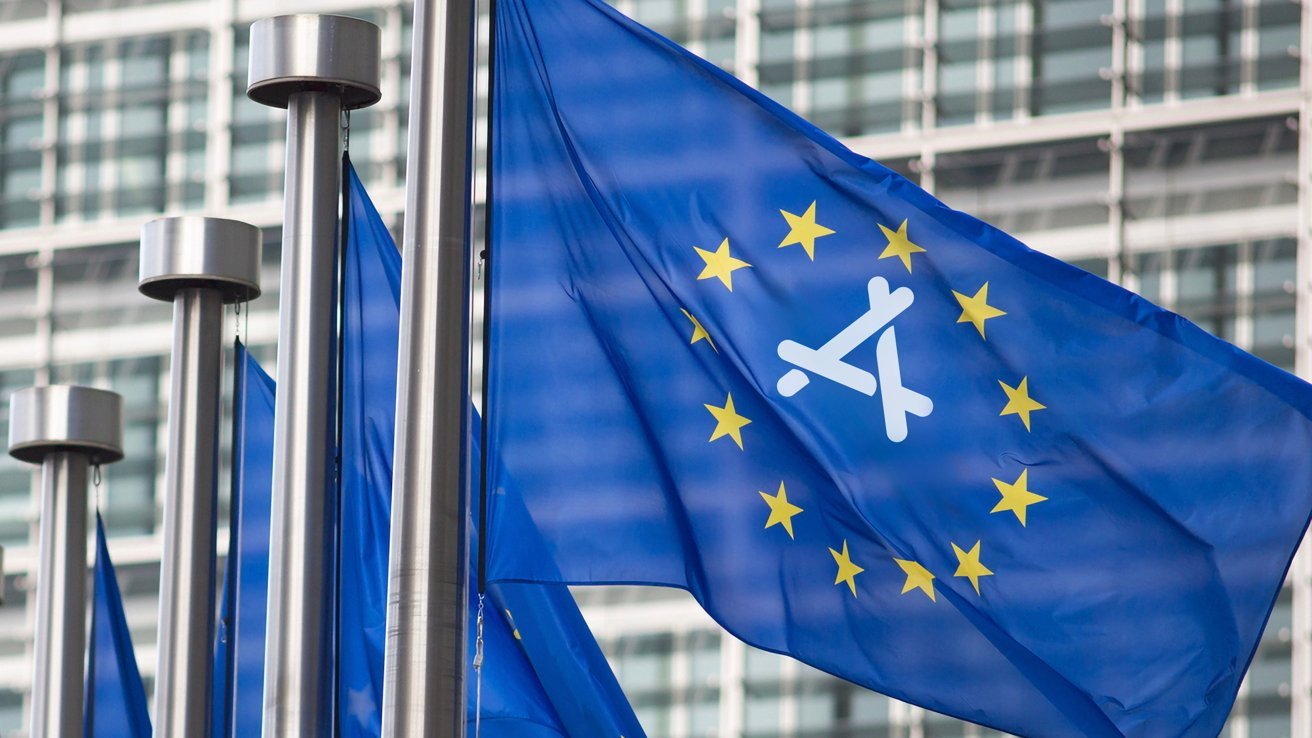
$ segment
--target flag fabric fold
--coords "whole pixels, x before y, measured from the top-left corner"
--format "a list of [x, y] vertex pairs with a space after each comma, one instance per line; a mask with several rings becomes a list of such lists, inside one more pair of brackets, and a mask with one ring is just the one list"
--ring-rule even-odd
[[266, 373], [244, 345], [238, 342], [235, 350], [232, 493], [229, 551], [217, 628], [213, 712], [214, 735], [223, 738], [238, 738], [260, 734], [262, 729], [263, 695], [273, 458], [272, 450], [275, 400], [274, 380]]
[[96, 516], [96, 552], [93, 576], [94, 596], [87, 668], [87, 689], [84, 716], [84, 734], [89, 738], [150, 738], [152, 731], [144, 687], [138, 667], [126, 618], [117, 576], [108, 552], [103, 522], [98, 510]]
[[[492, 192], [489, 444], [492, 457], [489, 578], [493, 581], [654, 584], [686, 588], [737, 637], [929, 709], [1020, 734], [1113, 736], [1216, 735], [1226, 718], [1312, 510], [1312, 393], [1308, 385], [1116, 286], [1032, 250], [995, 228], [941, 203], [898, 174], [854, 153], [797, 116], [598, 0], [502, 0], [497, 4]], [[541, 534], [539, 552], [517, 542]]]
[[[344, 737], [380, 735], [388, 557], [389, 551], [401, 263], [400, 254], [353, 168], [347, 163], [347, 222], [343, 298], [343, 412], [341, 504], [342, 515], [339, 609], [339, 730]], [[567, 589], [558, 585], [515, 585], [492, 591], [485, 608], [482, 690], [482, 728], [486, 735], [502, 738], [537, 738], [541, 736], [643, 736], [642, 730]], [[473, 658], [477, 601], [471, 561], [469, 657]], [[476, 677], [468, 671], [469, 723], [475, 719]], [[471, 423], [472, 457], [477, 459], [478, 419]], [[473, 465], [473, 489], [478, 489], [477, 464]]]

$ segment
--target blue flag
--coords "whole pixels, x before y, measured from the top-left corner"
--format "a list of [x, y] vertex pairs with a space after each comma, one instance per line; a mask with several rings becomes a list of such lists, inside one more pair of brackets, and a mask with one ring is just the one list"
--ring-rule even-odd
[[[896, 173], [854, 153], [795, 115], [598, 0], [501, 0], [497, 20], [494, 98], [490, 435], [493, 457], [490, 579], [583, 583], [646, 583], [686, 588], [729, 630], [746, 641], [932, 710], [1028, 736], [1216, 735], [1223, 725], [1308, 519], [1312, 484], [1312, 393], [1306, 384], [1119, 288], [1030, 249], [995, 228], [944, 205]], [[516, 545], [523, 530], [542, 535], [546, 556]]]
[[266, 628], [274, 416], [275, 399], [274, 382], [242, 344], [236, 344], [235, 373], [231, 527], [228, 558], [216, 637], [214, 693], [214, 735], [220, 738], [238, 738], [260, 734], [263, 714], [264, 652]]
[[108, 552], [103, 522], [97, 510], [96, 517], [96, 553], [94, 573], [94, 604], [87, 663], [87, 689], [84, 716], [84, 735], [88, 738], [150, 738], [152, 732], [144, 687], [139, 671], [124, 611], [121, 593], [113, 565]]
[[[342, 737], [380, 735], [394, 432], [401, 262], [397, 248], [353, 169], [348, 165], [348, 215], [343, 317], [343, 388], [342, 497], [338, 721]], [[539, 736], [623, 736], [639, 738], [644, 734], [567, 589], [563, 586], [511, 585], [492, 591], [484, 622], [485, 673], [482, 679], [482, 716], [484, 733], [495, 738], [535, 738]], [[474, 720], [475, 680], [468, 672], [469, 722]], [[471, 576], [470, 623], [478, 606]], [[477, 416], [471, 425], [477, 459]], [[474, 655], [473, 628], [468, 653]], [[475, 468], [473, 486], [479, 486]]]

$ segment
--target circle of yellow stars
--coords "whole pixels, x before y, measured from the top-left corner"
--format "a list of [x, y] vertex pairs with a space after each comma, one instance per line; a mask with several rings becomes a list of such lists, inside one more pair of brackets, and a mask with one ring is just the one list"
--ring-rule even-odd
[[[817, 221], [817, 201], [812, 201], [800, 214], [782, 209], [778, 210], [789, 230], [776, 248], [800, 246], [810, 261], [815, 262], [818, 240], [837, 232]], [[971, 294], [950, 290], [961, 311], [955, 323], [972, 325], [981, 339], [987, 341], [987, 322], [1009, 314], [990, 301], [990, 282], [984, 281]], [[992, 479], [1000, 498], [989, 514], [1012, 513], [1023, 528], [1027, 525], [1027, 508], [1048, 499], [1029, 488], [1029, 468], [1024, 468], [1014, 482]], [[754, 266], [733, 254], [730, 240], [726, 236], [714, 250], [693, 246], [704, 265], [696, 280], [716, 280], [732, 294], [734, 272]], [[911, 239], [907, 218], [894, 227], [881, 223], [877, 224], [886, 244], [876, 259], [897, 259], [910, 275], [913, 271], [914, 255], [929, 252]], [[1030, 394], [1029, 376], [1021, 376], [1014, 386], [999, 378], [998, 383], [1007, 398], [998, 416], [1016, 415], [1027, 432], [1032, 431], [1032, 414], [1048, 408]], [[753, 421], [738, 412], [732, 394], [727, 392], [723, 405], [703, 404], [716, 421], [708, 442], [727, 438], [744, 451], [743, 429]], [[768, 509], [764, 529], [776, 527], [794, 541], [794, 519], [805, 510], [789, 499], [784, 480], [779, 482], [776, 492], [757, 491]], [[958, 564], [952, 576], [967, 579], [977, 596], [982, 596], [981, 579], [995, 575], [981, 560], [982, 540], [976, 540], [968, 550], [954, 541], [949, 542]], [[920, 592], [936, 603], [935, 575], [917, 560], [892, 558], [905, 577], [900, 594]], [[854, 598], [858, 595], [857, 577], [867, 570], [853, 561], [848, 541], [843, 538], [840, 549], [827, 548], [837, 568], [834, 586], [846, 586]], [[705, 342], [713, 352], [720, 352], [706, 326], [687, 309], [679, 308], [692, 327], [689, 345]]]

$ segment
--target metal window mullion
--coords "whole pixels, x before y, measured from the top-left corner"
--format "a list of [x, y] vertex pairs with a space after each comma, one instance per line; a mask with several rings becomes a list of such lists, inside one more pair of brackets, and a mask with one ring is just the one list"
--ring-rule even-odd
[[[686, 48], [701, 57], [707, 58], [708, 47], [706, 30], [708, 9], [707, 8], [707, 0], [686, 0], [683, 16], [688, 28]], [[708, 59], [711, 63], [718, 64], [720, 60]]]
[[926, 738], [925, 721], [927, 711], [923, 708], [913, 705], [908, 705], [906, 711], [907, 725], [906, 738]]
[[1246, 672], [1237, 692], [1237, 697], [1226, 724], [1226, 735], [1230, 738], [1250, 738], [1251, 732], [1251, 720], [1249, 714], [1248, 698], [1252, 691], [1250, 674]]
[[1240, 64], [1240, 79], [1239, 90], [1241, 94], [1254, 94], [1257, 90], [1257, 64], [1259, 56], [1258, 31], [1260, 0], [1241, 0]]
[[978, 9], [977, 33], [978, 41], [976, 63], [976, 124], [986, 124], [992, 120], [993, 101], [996, 67], [994, 59], [997, 47], [998, 26], [996, 0], [984, 0]]
[[739, 738], [743, 735], [745, 700], [745, 668], [746, 646], [739, 640], [723, 630], [721, 646], [720, 681], [721, 688], [718, 721], [718, 735], [724, 738]]
[[[670, 678], [669, 691], [672, 696], [689, 694], [691, 682], [690, 674], [691, 668], [691, 661], [689, 653], [690, 634], [685, 628], [678, 628], [671, 635], [672, 650], [670, 660]], [[670, 738], [687, 738], [691, 737], [690, 714], [688, 699], [671, 699], [670, 708]]]
[[[400, 60], [403, 29], [402, 13], [399, 6], [393, 5], [385, 9], [381, 24], [380, 51], [381, 55], [380, 78], [380, 87], [383, 91], [382, 103], [369, 113], [379, 122], [376, 128], [382, 141], [375, 140], [377, 154], [373, 159], [382, 182], [397, 182], [401, 177], [397, 161], [401, 153], [399, 145], [401, 126], [399, 118], [399, 101], [396, 96], [401, 88], [402, 73]], [[477, 72], [483, 77], [488, 73], [485, 66]], [[476, 187], [476, 198], [483, 194]]]
[[101, 176], [99, 184], [100, 217], [117, 214], [115, 199], [120, 178], [119, 143], [121, 131], [121, 116], [119, 108], [123, 81], [123, 55], [126, 44], [121, 42], [108, 42], [103, 47], [107, 49], [104, 65], [105, 90], [102, 98], [104, 102], [99, 139], [101, 143], [100, 168]]
[[1125, 132], [1120, 122], [1113, 122], [1107, 141], [1108, 165], [1108, 189], [1107, 193], [1109, 250], [1113, 257], [1109, 265], [1109, 280], [1132, 289], [1136, 288], [1134, 257], [1127, 245], [1126, 232], [1127, 219], [1126, 200], [1127, 178], [1124, 150], [1125, 146]]
[[924, 50], [922, 62], [923, 68], [921, 107], [921, 128], [927, 132], [933, 132], [937, 125], [937, 119], [940, 28], [940, 7], [939, 0], [925, 0], [924, 13], [923, 40]]
[[1254, 270], [1253, 261], [1255, 248], [1252, 241], [1243, 241], [1238, 244], [1235, 250], [1235, 306], [1233, 343], [1246, 351], [1252, 351], [1254, 347]]
[[1112, 39], [1110, 79], [1111, 98], [1110, 107], [1115, 117], [1124, 108], [1127, 94], [1128, 23], [1127, 0], [1113, 0], [1113, 12], [1109, 19], [1112, 32]]
[[189, 101], [181, 99], [171, 91], [185, 89], [189, 80], [188, 45], [190, 31], [181, 31], [171, 34], [166, 73], [168, 92], [165, 102], [165, 115], [163, 185], [165, 209], [180, 208], [185, 200], [185, 193], [188, 176], [186, 164], [187, 112]]
[[934, 143], [937, 133], [938, 80], [940, 36], [940, 0], [925, 0], [924, 12], [923, 90], [921, 101], [921, 125], [924, 133], [921, 137], [920, 160], [920, 187], [932, 195], [936, 188], [936, 151]]
[[[65, 103], [60, 105], [59, 119], [56, 123], [57, 131], [66, 117], [68, 123], [64, 144], [67, 152], [66, 156], [58, 160], [57, 175], [64, 180], [64, 193], [70, 204], [66, 208], [71, 222], [77, 222], [83, 219], [82, 197], [85, 191], [86, 170], [86, 153], [89, 130], [88, 122], [89, 116], [85, 106], [75, 112]], [[61, 90], [61, 98], [66, 101], [74, 92], [85, 93], [89, 82], [87, 72], [86, 53], [89, 47], [83, 46], [73, 51], [80, 62], [73, 64], [69, 74], [68, 89]], [[56, 200], [60, 187], [56, 185]], [[58, 83], [64, 84], [62, 77]], [[56, 141], [60, 140], [57, 133]]]
[[1183, 65], [1182, 18], [1184, 7], [1184, 0], [1166, 0], [1165, 11], [1166, 32], [1164, 42], [1164, 73], [1163, 98], [1165, 102], [1179, 102], [1181, 95], [1181, 85]]
[[42, 184], [39, 222], [44, 229], [54, 225], [56, 214], [55, 202], [58, 182], [58, 168], [57, 147], [59, 136], [59, 120], [61, 88], [62, 18], [60, 3], [53, 2], [48, 5], [47, 22], [50, 36], [55, 41], [44, 50], [44, 80], [42, 151]]
[[800, 723], [800, 706], [799, 663], [792, 658], [784, 657], [781, 661], [779, 699], [780, 697], [779, 731], [781, 736], [789, 737], [798, 735]]
[[760, 0], [737, 0], [735, 8], [735, 35], [734, 74], [745, 83], [753, 87], [759, 87], [759, 74], [761, 39], [762, 31], [760, 19]]
[[[903, 102], [901, 115], [902, 121], [901, 130], [903, 134], [913, 133], [921, 127], [921, 98], [922, 90], [921, 79], [923, 75], [923, 12], [911, 12], [918, 9], [916, 0], [908, 0], [908, 5], [903, 24], [903, 35], [904, 59], [902, 79], [902, 100], [917, 102], [914, 107], [915, 115], [908, 117], [908, 103]], [[915, 54], [916, 49], [922, 50], [922, 59], [917, 60]], [[918, 60], [919, 64], [911, 63]]]
[[209, 31], [209, 58], [207, 83], [205, 205], [207, 210], [220, 210], [229, 206], [229, 191], [228, 182], [231, 172], [233, 109], [233, 85], [235, 42], [234, 18], [236, 0], [212, 0]]
[[811, 113], [814, 107], [812, 96], [814, 85], [811, 78], [814, 72], [816, 52], [814, 45], [813, 17], [811, 11], [813, 0], [796, 0], [795, 11], [796, 24], [793, 31], [795, 40], [794, 55], [795, 74], [793, 84], [792, 109], [801, 115], [805, 116]]
[[1033, 88], [1034, 51], [1033, 47], [1034, 19], [1033, 6], [1031, 2], [1023, 0], [1016, 5], [1015, 36], [1017, 62], [1014, 69], [1015, 79], [1015, 99], [1016, 119], [1022, 121], [1028, 120], [1031, 116]]
[[1125, 33], [1125, 108], [1136, 109], [1142, 106], [1142, 98], [1141, 94], [1144, 82], [1145, 62], [1143, 39], [1146, 17], [1146, 5], [1144, 0], [1128, 0], [1127, 7]]

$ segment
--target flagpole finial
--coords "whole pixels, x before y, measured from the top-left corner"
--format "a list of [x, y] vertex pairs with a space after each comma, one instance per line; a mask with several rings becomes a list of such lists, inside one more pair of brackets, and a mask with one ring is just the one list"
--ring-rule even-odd
[[41, 463], [50, 454], [61, 451], [82, 454], [92, 463], [113, 463], [123, 458], [122, 443], [123, 425], [121, 396], [113, 392], [89, 387], [69, 385], [49, 385], [18, 390], [11, 397], [9, 452], [11, 456], [29, 463]]
[[288, 108], [292, 94], [310, 91], [331, 92], [341, 96], [343, 110], [372, 106], [381, 98], [380, 81], [380, 28], [366, 21], [345, 16], [300, 14], [279, 16], [256, 21], [251, 27], [250, 58], [247, 94], [252, 100], [271, 107]]
[[262, 236], [259, 228], [240, 221], [200, 216], [160, 217], [148, 222], [142, 227], [139, 276], [139, 292], [153, 299], [171, 302], [180, 291], [189, 288], [209, 289], [220, 293], [225, 303], [247, 302], [261, 295], [259, 275], [262, 252]]

